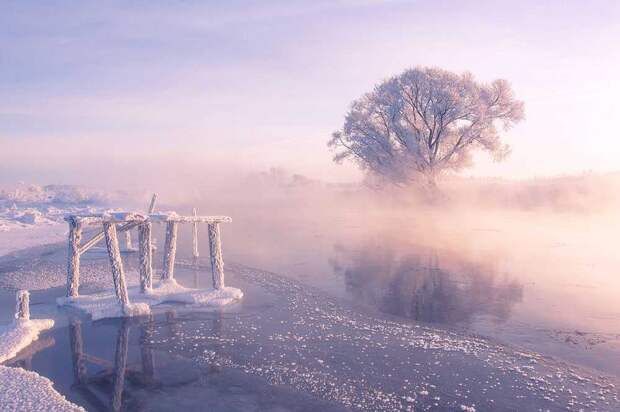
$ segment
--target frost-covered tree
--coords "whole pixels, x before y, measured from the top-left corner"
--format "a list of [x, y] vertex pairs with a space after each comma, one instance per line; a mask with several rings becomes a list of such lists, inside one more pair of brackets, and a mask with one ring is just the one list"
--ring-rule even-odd
[[508, 146], [501, 141], [500, 130], [506, 130], [523, 118], [523, 103], [515, 99], [508, 81], [499, 79], [487, 84], [477, 82], [469, 72], [460, 75], [438, 68], [417, 67], [387, 80], [375, 87], [373, 91], [354, 101], [341, 130], [334, 132], [328, 145], [335, 150], [334, 160], [339, 162], [345, 159], [352, 159], [364, 170], [371, 175], [384, 178], [397, 185], [405, 185], [422, 178], [433, 186], [437, 175], [448, 170], [458, 170], [471, 165], [471, 153], [476, 150], [485, 150], [498, 160], [504, 158], [509, 152]]

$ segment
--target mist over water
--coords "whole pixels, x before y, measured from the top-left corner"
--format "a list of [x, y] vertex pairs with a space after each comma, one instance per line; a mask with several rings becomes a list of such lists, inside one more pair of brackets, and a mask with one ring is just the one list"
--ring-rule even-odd
[[[234, 221], [221, 227], [225, 261], [240, 263], [293, 277], [366, 310], [378, 311], [406, 322], [423, 322], [450, 328], [460, 328], [599, 368], [618, 372], [609, 359], [620, 359], [619, 335], [620, 303], [617, 299], [620, 287], [616, 274], [620, 261], [614, 247], [615, 228], [620, 221], [617, 205], [618, 176], [585, 176], [522, 182], [455, 179], [445, 182], [441, 199], [430, 201], [414, 190], [377, 190], [354, 184], [327, 184], [277, 170], [253, 174], [167, 201], [163, 195], [161, 207], [189, 214], [193, 206], [202, 214], [226, 214]], [[191, 251], [189, 227], [180, 232], [180, 251]], [[206, 244], [201, 242], [201, 255], [208, 256]]]

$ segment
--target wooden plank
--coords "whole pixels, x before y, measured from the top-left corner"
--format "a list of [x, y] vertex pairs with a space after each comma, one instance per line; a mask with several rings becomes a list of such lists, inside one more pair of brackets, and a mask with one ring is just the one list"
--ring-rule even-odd
[[[79, 255], [84, 253], [104, 238], [104, 232], [100, 231], [89, 240], [79, 247]], [[129, 222], [117, 228], [117, 232], [122, 232], [133, 229], [138, 226], [141, 222]]]

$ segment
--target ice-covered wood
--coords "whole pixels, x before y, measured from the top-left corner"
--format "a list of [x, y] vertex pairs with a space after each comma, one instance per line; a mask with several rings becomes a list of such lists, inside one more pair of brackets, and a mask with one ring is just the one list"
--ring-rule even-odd
[[155, 208], [155, 206], [157, 198], [157, 194], [155, 192], [152, 196], [150, 204], [148, 209], [148, 213], [150, 214], [154, 212]]
[[147, 214], [139, 212], [106, 212], [100, 213], [73, 215], [66, 220], [71, 219], [81, 222], [83, 224], [96, 224], [105, 222], [116, 223], [125, 223], [129, 222], [134, 224], [133, 228], [138, 224], [146, 220], [150, 220], [152, 222], [165, 223], [170, 221], [174, 221], [182, 223], [191, 223], [195, 222], [204, 223], [223, 223], [233, 221], [229, 216], [185, 216], [179, 215], [175, 212], [163, 212]]
[[152, 250], [153, 252], [152, 244], [152, 225], [150, 222], [146, 222], [139, 225], [139, 249], [140, 283], [141, 292], [144, 293], [152, 288]]
[[124, 310], [129, 303], [126, 284], [117, 236], [116, 223], [105, 222], [103, 225], [107, 248], [111, 266], [113, 277], [115, 292], [119, 302]]
[[174, 279], [174, 265], [176, 254], [177, 239], [178, 227], [178, 221], [169, 221], [167, 224], [164, 250], [163, 271], [162, 276], [162, 280], [167, 280]]
[[131, 238], [131, 234], [130, 230], [128, 230], [124, 232], [125, 234], [125, 247], [127, 251], [129, 251], [133, 250], [132, 240]]
[[68, 257], [67, 280], [67, 297], [74, 297], [79, 295], [80, 271], [80, 243], [82, 235], [82, 223], [75, 219], [69, 219]]
[[[198, 222], [193, 222], [192, 225], [192, 255], [195, 261], [199, 256], [198, 245]], [[193, 216], [197, 218], [197, 209], [193, 207]]]
[[[79, 249], [80, 254], [84, 253], [104, 238], [104, 232], [100, 231], [89, 240], [84, 243]], [[116, 232], [122, 232], [130, 230], [136, 227], [140, 222], [129, 221], [131, 222], [126, 223], [118, 228]]]
[[16, 306], [15, 319], [20, 320], [30, 320], [29, 302], [29, 292], [26, 290], [20, 290], [16, 292]]
[[217, 290], [224, 288], [225, 284], [224, 277], [224, 265], [222, 256], [221, 243], [219, 224], [217, 223], [212, 223], [208, 225], [208, 234], [210, 253], [211, 264], [212, 272], [213, 288]]

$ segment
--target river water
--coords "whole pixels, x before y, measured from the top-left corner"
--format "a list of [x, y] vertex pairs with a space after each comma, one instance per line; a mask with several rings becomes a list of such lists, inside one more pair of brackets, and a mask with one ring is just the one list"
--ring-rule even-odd
[[[228, 284], [244, 289], [244, 300], [222, 310], [162, 304], [151, 317], [126, 320], [111, 319], [94, 322], [55, 307], [53, 298], [64, 294], [64, 249], [62, 245], [38, 249], [1, 262], [5, 289], [18, 280], [34, 285], [41, 275], [59, 287], [32, 291], [32, 316], [56, 318], [57, 326], [13, 362], [53, 379], [56, 389], [89, 410], [218, 410], [222, 411], [401, 410], [618, 410], [618, 320], [617, 282], [610, 282], [617, 256], [589, 246], [587, 237], [568, 243], [563, 233], [542, 231], [529, 242], [487, 222], [465, 225], [457, 230], [438, 229], [432, 240], [419, 235], [429, 229], [410, 222], [360, 222], [359, 217], [332, 219], [292, 219], [280, 214], [276, 219], [249, 217], [224, 226], [222, 232]], [[105, 287], [108, 268], [105, 254], [95, 251], [84, 256], [84, 292]], [[208, 252], [202, 243], [200, 269], [177, 268], [177, 277], [184, 286], [200, 287], [209, 285]], [[189, 231], [180, 231], [180, 259], [188, 258]], [[10, 311], [12, 295], [3, 292], [3, 314]], [[135, 269], [135, 257], [125, 256], [128, 271]]]

